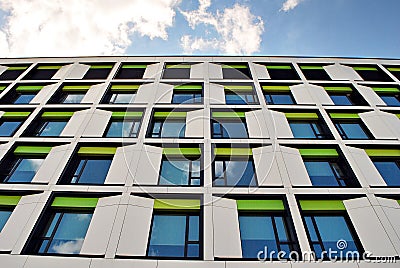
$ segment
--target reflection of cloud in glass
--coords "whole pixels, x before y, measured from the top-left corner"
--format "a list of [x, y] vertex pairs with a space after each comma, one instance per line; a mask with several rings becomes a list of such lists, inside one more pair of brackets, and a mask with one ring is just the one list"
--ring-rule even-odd
[[68, 95], [64, 101], [64, 103], [80, 103], [84, 96], [83, 94], [71, 94], [69, 95]]
[[52, 251], [59, 254], [77, 254], [79, 253], [83, 243], [84, 239], [82, 238], [80, 238], [80, 239], [68, 241], [61, 241], [57, 243], [55, 240], [56, 244], [52, 245]]
[[90, 214], [77, 214], [76, 217], [78, 221], [87, 221], [91, 219], [92, 215]]

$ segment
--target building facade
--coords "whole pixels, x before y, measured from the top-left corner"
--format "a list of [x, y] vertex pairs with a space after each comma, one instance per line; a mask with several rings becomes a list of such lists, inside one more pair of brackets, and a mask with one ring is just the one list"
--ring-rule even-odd
[[32, 268], [41, 267], [75, 268], [132, 267], [156, 268], [195, 267], [229, 268], [244, 267], [398, 267], [400, 249], [400, 60], [377, 59], [262, 57], [105, 57], [0, 59], [0, 267]]

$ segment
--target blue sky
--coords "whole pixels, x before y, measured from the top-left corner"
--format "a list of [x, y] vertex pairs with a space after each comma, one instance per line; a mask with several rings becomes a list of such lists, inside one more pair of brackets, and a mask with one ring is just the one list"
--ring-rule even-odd
[[62, 0], [0, 0], [0, 57], [37, 56], [123, 55], [272, 55], [400, 58], [400, 35], [398, 19], [400, 7], [400, 1], [396, 0], [199, 0], [84, 0], [85, 4], [79, 0], [69, 0], [67, 5]]

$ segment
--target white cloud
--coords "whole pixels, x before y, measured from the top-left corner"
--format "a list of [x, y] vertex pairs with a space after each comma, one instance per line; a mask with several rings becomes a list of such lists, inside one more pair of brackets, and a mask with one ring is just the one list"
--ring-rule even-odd
[[56, 253], [63, 254], [75, 254], [79, 253], [81, 248], [83, 244], [84, 239], [82, 238], [77, 238], [79, 239], [68, 241], [60, 241], [57, 245], [57, 243], [52, 246], [52, 250]]
[[305, 0], [286, 0], [286, 2], [284, 2], [281, 9], [279, 10], [282, 11], [287, 12], [294, 9], [295, 8], [302, 2]]
[[15, 56], [63, 56], [86, 55], [122, 54], [132, 42], [131, 38], [132, 34], [138, 34], [152, 39], [157, 38], [168, 39], [167, 28], [173, 25], [175, 13], [174, 9], [182, 0], [84, 0], [70, 0], [66, 1], [58, 0], [0, 0], [0, 8], [7, 13], [6, 22], [0, 30], [0, 57]]
[[252, 14], [248, 6], [236, 4], [230, 8], [226, 8], [222, 11], [218, 10], [215, 14], [207, 10], [211, 4], [211, 0], [199, 0], [199, 9], [191, 11], [180, 11], [188, 22], [190, 27], [195, 30], [198, 25], [202, 24], [206, 26], [210, 26], [213, 31], [215, 31], [217, 36], [212, 38], [204, 37], [194, 37], [190, 35], [186, 35], [181, 38], [181, 44], [186, 53], [192, 53], [197, 50], [200, 51], [215, 49], [227, 54], [251, 54], [260, 50], [261, 36], [264, 30], [264, 23], [262, 19]]

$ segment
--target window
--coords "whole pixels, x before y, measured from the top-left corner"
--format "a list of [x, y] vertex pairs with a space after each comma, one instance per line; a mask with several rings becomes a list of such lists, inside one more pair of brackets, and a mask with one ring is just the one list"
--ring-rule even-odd
[[365, 149], [366, 153], [370, 156], [373, 163], [380, 174], [388, 186], [400, 186], [400, 150], [392, 149]]
[[258, 104], [258, 100], [256, 94], [252, 85], [225, 85], [225, 98], [226, 104], [236, 105], [247, 104]]
[[168, 258], [197, 259], [201, 258], [202, 252], [201, 246], [200, 217], [199, 208], [200, 210], [200, 204], [199, 200], [155, 200], [154, 209], [154, 213], [152, 223], [150, 239], [147, 251], [147, 257]]
[[213, 186], [236, 186], [240, 187], [251, 186], [257, 186], [257, 181], [253, 161], [251, 155], [251, 149], [247, 148], [215, 148], [215, 155], [216, 157], [213, 164], [214, 171], [213, 172]]
[[356, 66], [349, 66], [351, 67], [360, 75], [363, 80], [368, 81], [374, 81], [389, 82], [393, 82], [393, 80], [382, 70], [377, 66], [375, 65], [358, 65]]
[[314, 113], [285, 113], [287, 119], [288, 119], [290, 127], [292, 131], [294, 138], [307, 139], [328, 139], [332, 137], [326, 125], [323, 120], [319, 118], [318, 114]]
[[9, 66], [4, 72], [0, 74], [0, 80], [14, 80], [18, 78], [28, 67], [27, 65], [11, 65], [13, 66]]
[[133, 137], [131, 138], [137, 137], [140, 127], [141, 122], [142, 112], [135, 112], [129, 111], [131, 112], [113, 112], [111, 120], [105, 134], [106, 137]]
[[272, 251], [276, 253], [272, 255], [273, 259], [277, 259], [277, 253], [281, 251], [285, 252], [287, 254], [282, 258], [289, 258], [290, 251], [299, 251], [298, 245], [295, 239], [294, 229], [288, 216], [285, 210], [283, 202], [280, 200], [237, 200], [237, 204], [239, 215], [240, 237], [241, 237], [242, 253], [243, 258], [253, 259], [257, 259], [257, 255], [259, 251], [264, 251], [266, 246], [268, 250], [266, 258], [269, 258]]
[[372, 87], [372, 88], [380, 97], [386, 104], [387, 106], [391, 106], [400, 107], [400, 89], [397, 87], [385, 87], [379, 86], [381, 87]]
[[333, 120], [334, 124], [342, 138], [346, 140], [353, 139], [370, 139], [374, 136], [372, 136], [359, 118], [358, 114], [341, 114], [331, 113], [330, 115]]
[[26, 131], [25, 135], [31, 136], [46, 137], [56, 137], [60, 135], [67, 124], [70, 118], [73, 114], [73, 112], [45, 112], [41, 115], [40, 119], [33, 123], [31, 127]]
[[18, 203], [21, 198], [21, 196], [7, 196], [1, 195], [0, 198], [0, 234], [8, 220], [12, 213], [14, 209], [14, 208]]
[[148, 64], [144, 63], [124, 63], [120, 68], [114, 78], [115, 79], [142, 79]]
[[12, 213], [12, 209], [6, 207], [0, 206], [0, 232], [1, 232], [8, 220]]
[[278, 64], [271, 63], [267, 63], [266, 67], [271, 78], [271, 79], [276, 80], [300, 80], [300, 78], [292, 65], [287, 63]]
[[51, 147], [27, 146], [18, 146], [14, 151], [14, 153], [6, 156], [6, 158], [2, 161], [1, 166], [1, 171], [0, 178], [3, 183], [29, 183], [34, 177], [41, 166], [43, 162], [45, 157], [51, 149]]
[[227, 64], [222, 64], [223, 79], [251, 79], [251, 75], [250, 70], [247, 64], [239, 63], [231, 63]]
[[245, 112], [212, 112], [212, 138], [248, 138], [248, 135], [245, 120]]
[[400, 67], [398, 66], [386, 66], [387, 70], [391, 72], [391, 74], [393, 74], [396, 78], [400, 80]]
[[[332, 258], [342, 259], [346, 259], [346, 253], [351, 252], [359, 252], [360, 256], [362, 255], [362, 249], [359, 242], [357, 240], [355, 232], [347, 215], [342, 201], [332, 200], [301, 200], [300, 203], [303, 213], [303, 218], [306, 226], [308, 238], [310, 242], [313, 251], [315, 252], [317, 259], [327, 259], [328, 255], [326, 254], [322, 255], [322, 251], [328, 252], [330, 248], [332, 254]], [[343, 249], [338, 248], [338, 241], [342, 241], [343, 240], [347, 243], [347, 247]], [[319, 212], [318, 208], [322, 208]], [[335, 225], [335, 229], [331, 227]], [[351, 259], [351, 254], [348, 255]]]
[[351, 169], [343, 157], [334, 149], [300, 149], [300, 152], [303, 158], [304, 163], [313, 186], [328, 187], [360, 187], [360, 186]]
[[49, 80], [53, 78], [53, 77], [58, 71], [62, 66], [63, 65], [39, 65], [33, 69], [26, 75], [25, 75], [23, 79], [26, 80]]
[[70, 163], [65, 169], [61, 182], [63, 184], [103, 184], [105, 180], [112, 162], [113, 155], [115, 154], [116, 148], [108, 147], [81, 147]]
[[349, 86], [345, 85], [331, 85], [327, 86], [323, 86], [328, 93], [330, 97], [335, 105], [349, 106], [354, 105], [368, 105], [368, 104], [358, 92], [358, 91]]
[[175, 86], [174, 89], [173, 93], [172, 102], [174, 104], [195, 104], [202, 103], [202, 93], [203, 89], [202, 85], [188, 84], [190, 85], [183, 85]]
[[290, 88], [289, 86], [285, 85], [262, 85], [262, 87], [267, 104], [274, 105], [274, 104], [287, 105], [295, 104], [295, 101], [291, 93]]
[[26, 248], [27, 254], [52, 255], [62, 254], [65, 255], [74, 255], [79, 254], [92, 218], [94, 208], [97, 204], [98, 198], [64, 197], [56, 197], [52, 203], [50, 208], [45, 212], [42, 218], [37, 225], [37, 229], [28, 243]]
[[199, 148], [164, 148], [164, 156], [162, 160], [161, 166], [161, 170], [159, 180], [159, 185], [181, 185], [200, 186], [202, 183], [202, 173], [201, 152]]
[[190, 75], [191, 65], [193, 64], [183, 63], [166, 63], [165, 68], [164, 67], [162, 78], [165, 79], [190, 79]]
[[155, 112], [153, 117], [154, 117], [150, 135], [150, 137], [157, 138], [181, 138], [185, 137], [186, 117], [186, 112]]
[[1, 119], [0, 122], [0, 136], [3, 137], [10, 137], [14, 135], [18, 128], [22, 125], [23, 121], [22, 120], [14, 119], [16, 120], [6, 119]]
[[28, 104], [33, 100], [36, 95], [43, 87], [43, 85], [19, 85], [14, 89], [10, 91], [2, 98], [1, 103], [6, 104]]
[[103, 99], [102, 103], [117, 104], [128, 104], [133, 103], [140, 85], [138, 84], [113, 84]]
[[86, 73], [82, 79], [107, 79], [108, 76], [110, 72], [113, 67], [113, 64], [106, 64], [102, 65], [91, 65], [90, 68]]
[[49, 103], [56, 104], [62, 103], [63, 104], [80, 104], [87, 92], [91, 86], [86, 84], [82, 85], [74, 85], [68, 84], [70, 85], [65, 85], [55, 93], [51, 99], [50, 99]]
[[330, 76], [329, 76], [321, 65], [310, 65], [302, 64], [301, 63], [300, 68], [302, 71], [307, 80], [331, 80]]

